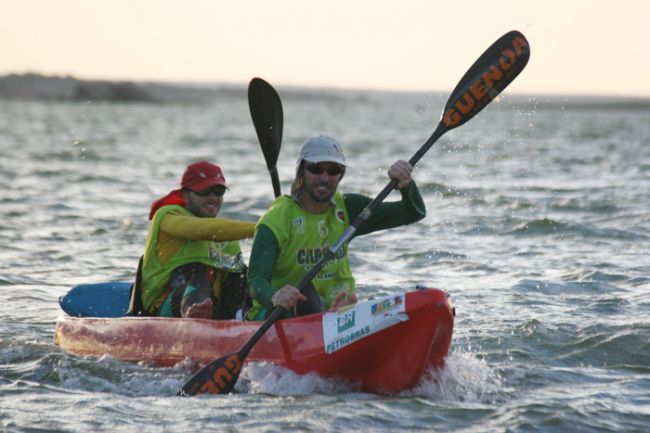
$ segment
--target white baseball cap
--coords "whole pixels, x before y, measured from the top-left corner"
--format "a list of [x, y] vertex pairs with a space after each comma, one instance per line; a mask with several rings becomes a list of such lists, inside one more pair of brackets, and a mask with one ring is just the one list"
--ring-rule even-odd
[[319, 135], [308, 140], [302, 145], [297, 162], [298, 167], [303, 160], [313, 163], [326, 162], [332, 162], [347, 167], [347, 164], [340, 144], [334, 139], [328, 136], [323, 135]]

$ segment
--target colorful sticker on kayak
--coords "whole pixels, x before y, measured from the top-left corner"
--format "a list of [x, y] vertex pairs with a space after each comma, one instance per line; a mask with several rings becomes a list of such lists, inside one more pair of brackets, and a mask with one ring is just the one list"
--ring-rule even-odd
[[329, 354], [334, 352], [361, 339], [401, 322], [408, 320], [408, 316], [405, 311], [405, 294], [384, 297], [369, 301], [357, 303], [353, 308], [326, 313], [323, 317], [323, 332], [325, 352]]

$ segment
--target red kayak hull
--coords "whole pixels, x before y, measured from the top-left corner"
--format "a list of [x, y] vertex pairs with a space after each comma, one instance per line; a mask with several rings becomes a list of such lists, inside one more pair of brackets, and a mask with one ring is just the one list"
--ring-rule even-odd
[[[406, 293], [399, 302], [404, 302], [404, 320], [368, 335], [362, 330], [342, 347], [327, 351], [324, 336], [324, 313], [277, 321], [255, 346], [246, 361], [267, 361], [287, 368], [299, 374], [314, 373], [326, 378], [337, 378], [360, 384], [365, 392], [392, 393], [413, 387], [428, 367], [442, 368], [451, 343], [454, 319], [453, 308], [446, 293], [436, 289], [426, 289]], [[258, 329], [261, 322], [224, 321], [146, 317], [100, 318], [62, 317], [56, 323], [55, 343], [64, 350], [77, 355], [94, 356], [109, 355], [117, 359], [132, 362], [152, 362], [161, 366], [172, 366], [189, 357], [201, 365], [219, 357], [238, 351]]]

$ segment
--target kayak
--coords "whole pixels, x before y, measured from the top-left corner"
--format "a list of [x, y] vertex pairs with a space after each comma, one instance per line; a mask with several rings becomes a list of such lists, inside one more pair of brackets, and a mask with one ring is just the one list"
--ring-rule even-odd
[[[454, 320], [454, 309], [446, 292], [436, 289], [418, 289], [411, 291], [362, 301], [345, 309], [276, 321], [255, 346], [248, 357], [247, 362], [269, 362], [287, 368], [298, 374], [314, 373], [325, 378], [338, 378], [359, 385], [365, 391], [379, 393], [393, 393], [414, 387], [428, 368], [442, 368], [450, 347]], [[105, 354], [122, 361], [154, 363], [159, 366], [172, 366], [190, 357], [200, 366], [222, 356], [238, 351], [258, 329], [262, 322], [231, 320], [218, 320], [148, 317], [79, 317], [65, 316], [57, 320], [54, 341], [61, 349], [76, 355], [100, 357]], [[112, 289], [120, 293], [124, 288], [113, 284]], [[61, 305], [67, 300], [63, 296]]]

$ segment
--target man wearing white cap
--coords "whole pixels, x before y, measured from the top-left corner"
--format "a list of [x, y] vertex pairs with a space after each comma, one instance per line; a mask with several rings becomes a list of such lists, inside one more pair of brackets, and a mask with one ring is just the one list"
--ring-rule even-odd
[[[350, 269], [347, 244], [343, 246], [301, 293], [295, 286], [323, 256], [328, 248], [338, 240], [350, 224], [373, 199], [363, 195], [337, 192], [337, 188], [344, 175], [347, 164], [339, 142], [330, 137], [321, 135], [308, 140], [301, 148], [297, 163], [296, 176], [291, 189], [291, 196], [280, 196], [258, 222], [250, 259], [248, 276], [250, 293], [253, 298], [253, 305], [246, 316], [251, 320], [262, 320], [278, 305], [285, 309], [285, 318], [334, 309], [356, 302], [355, 282]], [[408, 162], [400, 160], [394, 163], [388, 171], [389, 178], [397, 180], [397, 188], [402, 194], [402, 201], [382, 203], [373, 211], [373, 215], [357, 229], [355, 236], [412, 223], [424, 218], [426, 211], [420, 194], [411, 176], [412, 168]]]
[[240, 294], [245, 268], [238, 239], [253, 237], [255, 223], [226, 219], [217, 217], [222, 206], [227, 188], [225, 179], [219, 166], [206, 161], [200, 161], [187, 166], [181, 180], [180, 187], [152, 203], [149, 218], [151, 223], [142, 263], [141, 282], [136, 289], [142, 293], [133, 293], [142, 300], [133, 312], [165, 317], [214, 318], [234, 318]]

